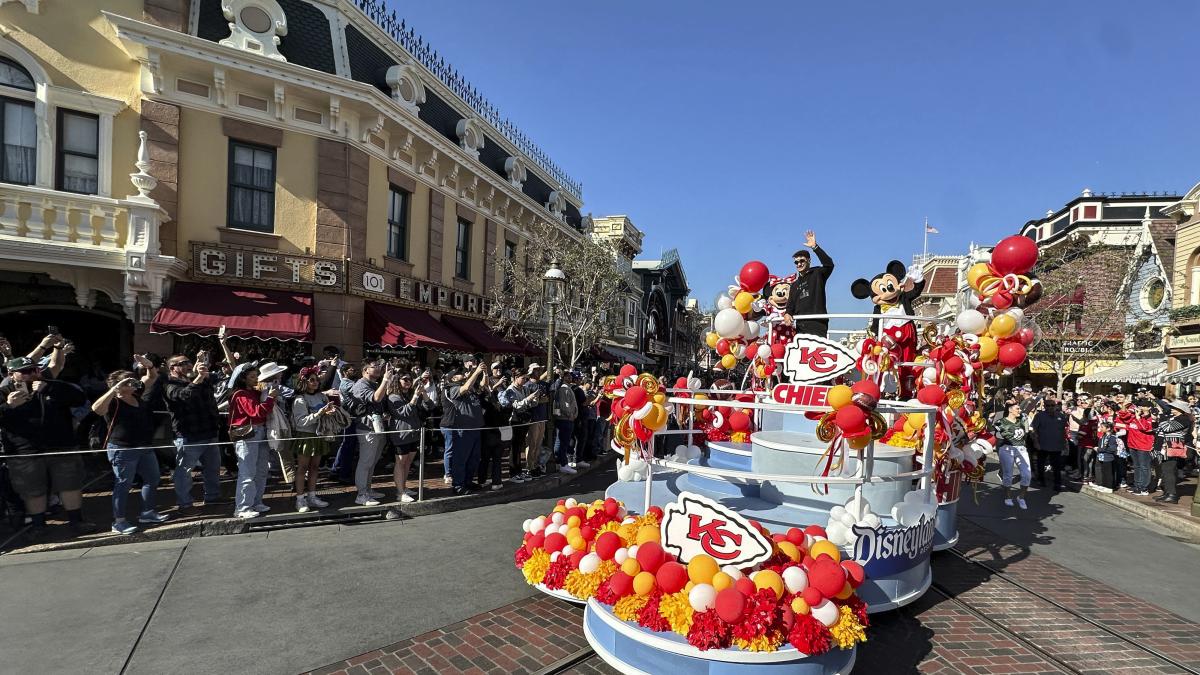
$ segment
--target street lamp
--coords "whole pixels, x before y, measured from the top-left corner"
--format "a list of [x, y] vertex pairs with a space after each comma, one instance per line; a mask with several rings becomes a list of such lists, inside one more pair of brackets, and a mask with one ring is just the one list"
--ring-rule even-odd
[[561, 269], [556, 257], [551, 262], [551, 266], [542, 277], [543, 297], [549, 311], [548, 324], [547, 351], [547, 358], [546, 373], [553, 373], [554, 361], [554, 353], [555, 321], [557, 308], [563, 301], [567, 279], [565, 274]]

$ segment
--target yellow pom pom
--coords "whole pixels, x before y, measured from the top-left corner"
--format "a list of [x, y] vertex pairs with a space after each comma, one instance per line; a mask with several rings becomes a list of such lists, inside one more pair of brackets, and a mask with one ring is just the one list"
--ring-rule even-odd
[[836, 385], [829, 390], [826, 396], [827, 403], [835, 410], [839, 409], [852, 402], [853, 392], [851, 388], [846, 385]]
[[791, 608], [795, 614], [806, 615], [810, 613], [811, 609], [807, 602], [801, 597], [796, 596], [792, 601]]
[[792, 560], [797, 562], [801, 560], [801, 555], [797, 546], [789, 541], [783, 541], [776, 544], [777, 548]]
[[779, 574], [771, 570], [760, 570], [753, 575], [753, 581], [758, 589], [770, 588], [775, 593], [777, 600], [783, 595], [784, 586], [783, 581]]
[[636, 577], [641, 571], [640, 565], [634, 557], [629, 557], [621, 566], [621, 570], [626, 574], [632, 577]]
[[643, 526], [638, 529], [636, 537], [636, 544], [641, 545], [647, 542], [652, 541], [656, 542], [660, 541], [661, 536], [659, 528], [654, 526]]
[[734, 580], [731, 576], [724, 572], [718, 572], [713, 575], [711, 583], [716, 591], [720, 591], [733, 586]]
[[633, 587], [636, 594], [640, 596], [646, 596], [654, 590], [656, 581], [654, 574], [642, 571], [635, 576], [633, 583]]
[[823, 554], [830, 556], [836, 562], [841, 562], [841, 553], [837, 546], [828, 540], [821, 540], [813, 543], [808, 552], [814, 559]]
[[709, 556], [701, 554], [694, 557], [687, 563], [688, 576], [692, 582], [697, 583], [711, 584], [715, 575], [720, 571], [719, 566], [715, 560]]

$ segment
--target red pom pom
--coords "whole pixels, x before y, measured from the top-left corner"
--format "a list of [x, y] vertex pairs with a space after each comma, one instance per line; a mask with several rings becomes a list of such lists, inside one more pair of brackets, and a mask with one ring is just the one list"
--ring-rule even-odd
[[832, 637], [829, 630], [824, 625], [810, 615], [798, 615], [788, 635], [789, 643], [802, 653], [815, 656], [828, 652], [832, 645]]
[[842, 560], [841, 566], [845, 572], [847, 579], [853, 588], [857, 588], [862, 584], [865, 579], [865, 572], [860, 564], [855, 561], [847, 560]]
[[748, 596], [753, 596], [758, 590], [754, 582], [747, 577], [742, 577], [735, 581], [733, 588], [742, 594]]
[[722, 620], [715, 610], [695, 613], [693, 617], [692, 625], [687, 636], [688, 643], [702, 651], [710, 649], [728, 647], [730, 643], [730, 625]]
[[926, 385], [919, 390], [917, 394], [917, 400], [926, 405], [935, 406], [941, 406], [947, 396], [940, 386], [934, 385]]
[[[822, 594], [818, 589], [811, 585], [802, 590], [802, 596], [805, 602], [811, 607], [818, 605], [824, 598]], [[810, 585], [811, 583], [811, 575], [810, 577]]]
[[846, 582], [846, 573], [840, 565], [829, 557], [823, 556], [818, 558], [808, 573], [809, 583], [827, 597], [833, 597], [842, 591]]
[[609, 497], [604, 502], [604, 512], [611, 517], [615, 517], [619, 511], [620, 505], [616, 499]]
[[735, 624], [741, 621], [748, 597], [734, 588], [726, 588], [716, 594], [715, 608], [719, 617], [728, 624]]
[[569, 557], [570, 564], [573, 569], [578, 569], [579, 564], [582, 559], [587, 553], [586, 551], [576, 551]]
[[619, 598], [626, 596], [633, 592], [633, 578], [623, 572], [619, 571], [610, 576], [608, 583], [614, 595]]
[[663, 515], [663, 509], [658, 506], [651, 506], [647, 511], [647, 515], [654, 516], [657, 520], [661, 522]]
[[778, 342], [772, 345], [772, 354], [773, 358], [778, 359], [783, 358], [785, 354], [786, 349], [786, 345], [783, 343], [778, 343]]
[[622, 547], [623, 543], [619, 535], [612, 531], [607, 531], [600, 534], [597, 538], [594, 547], [595, 551], [602, 561], [612, 560], [615, 555], [616, 551]]
[[677, 562], [665, 562], [658, 569], [656, 573], [656, 580], [658, 585], [665, 594], [670, 594], [677, 593], [685, 587], [688, 581], [688, 575], [687, 568]]
[[815, 525], [810, 525], [804, 528], [803, 533], [807, 535], [826, 537], [828, 536], [824, 527], [813, 524]]
[[566, 536], [557, 532], [555, 532], [546, 536], [543, 545], [547, 553], [553, 553], [561, 550], [568, 544]]
[[742, 432], [749, 429], [751, 421], [749, 416], [745, 413], [739, 410], [730, 414], [728, 420], [731, 429], [736, 432]]
[[844, 432], [850, 433], [862, 430], [866, 425], [866, 414], [862, 409], [856, 405], [846, 405], [836, 411], [834, 419], [836, 425]]
[[637, 374], [637, 369], [634, 365], [630, 364], [625, 364], [620, 368], [619, 374], [622, 379], [631, 377], [635, 377]]
[[531, 554], [544, 546], [544, 540], [545, 536], [543, 532], [539, 532], [532, 535], [525, 544], [527, 549]]
[[786, 539], [794, 545], [801, 546], [805, 541], [804, 532], [794, 527], [788, 530], [786, 534]]
[[658, 542], [649, 541], [638, 546], [636, 558], [642, 570], [654, 574], [665, 561], [665, 553], [661, 546]]

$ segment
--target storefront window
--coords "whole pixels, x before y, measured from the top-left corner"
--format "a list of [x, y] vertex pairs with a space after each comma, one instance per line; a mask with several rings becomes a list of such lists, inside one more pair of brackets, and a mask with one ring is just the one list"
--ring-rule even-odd
[[274, 148], [265, 147], [230, 141], [230, 161], [228, 203], [228, 226], [232, 228], [269, 232], [273, 231], [276, 152]]

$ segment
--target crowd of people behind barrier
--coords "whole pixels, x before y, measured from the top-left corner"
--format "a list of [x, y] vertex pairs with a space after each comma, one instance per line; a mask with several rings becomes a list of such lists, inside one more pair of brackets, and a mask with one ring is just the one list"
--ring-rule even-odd
[[[359, 363], [346, 363], [335, 347], [326, 347], [321, 357], [234, 353], [223, 335], [218, 338], [220, 354], [135, 355], [132, 367], [102, 375], [93, 371], [69, 381], [60, 378], [73, 346], [53, 331], [28, 353], [17, 357], [8, 342], [0, 337], [0, 451], [0, 500], [14, 525], [28, 522], [27, 536], [36, 541], [47, 532], [47, 513], [61, 507], [74, 534], [99, 529], [82, 516], [82, 490], [92, 468], [112, 472], [112, 533], [129, 534], [177, 515], [198, 515], [198, 506], [224, 505], [237, 518], [252, 519], [271, 509], [263, 500], [273, 474], [292, 484], [295, 510], [302, 513], [330, 506], [317, 490], [322, 470], [339, 483], [354, 486], [353, 504], [367, 506], [415, 501], [417, 494], [409, 488], [421, 450], [433, 458], [442, 449], [446, 482], [457, 496], [532, 481], [553, 472], [572, 474], [608, 450], [608, 399], [600, 394], [604, 365], [585, 374], [560, 367], [549, 373], [538, 363], [523, 366], [470, 354], [430, 368], [400, 359], [369, 358]], [[395, 493], [386, 495], [373, 487], [376, 468], [381, 462], [392, 465]], [[175, 499], [175, 514], [155, 502], [166, 464]], [[221, 493], [222, 469], [237, 478], [232, 496]], [[140, 501], [132, 516], [128, 503], [132, 488], [140, 488]], [[193, 494], [193, 471], [202, 474], [201, 502]]]
[[1178, 482], [1197, 473], [1196, 422], [1200, 417], [1200, 403], [1195, 395], [1173, 400], [1158, 399], [1146, 386], [1127, 396], [1117, 384], [1108, 395], [1065, 392], [1060, 400], [1052, 389], [1036, 392], [1029, 384], [1008, 391], [999, 390], [988, 411], [999, 457], [1001, 481], [1007, 490], [1005, 505], [1026, 508], [1025, 493], [1031, 482], [1046, 486], [1046, 474], [1050, 472], [1053, 490], [1065, 489], [1064, 474], [1105, 493], [1126, 490], [1135, 496], [1146, 496], [1162, 491], [1154, 500], [1173, 504], [1179, 502]]

